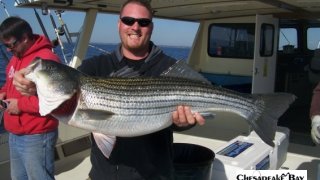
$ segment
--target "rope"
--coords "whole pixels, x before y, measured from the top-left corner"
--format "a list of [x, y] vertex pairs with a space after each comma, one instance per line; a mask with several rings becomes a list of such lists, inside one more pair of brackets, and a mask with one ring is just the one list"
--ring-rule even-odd
[[6, 7], [5, 3], [1, 0], [0, 1], [1, 6], [2, 5], [5, 12], [8, 18], [9, 16], [10, 18], [10, 15], [6, 8]]
[[282, 34], [289, 44], [290, 46], [290, 42], [286, 36], [282, 31], [279, 32]]
[[106, 54], [110, 54], [111, 53], [103, 49], [90, 44], [87, 46], [89, 46], [102, 52]]

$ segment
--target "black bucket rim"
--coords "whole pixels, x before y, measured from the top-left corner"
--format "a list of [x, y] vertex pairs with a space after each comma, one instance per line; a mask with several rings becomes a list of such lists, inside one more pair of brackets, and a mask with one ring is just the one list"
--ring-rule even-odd
[[[173, 160], [175, 165], [182, 166], [188, 166], [192, 165], [203, 166], [207, 166], [208, 164], [213, 162], [215, 158], [215, 154], [213, 150], [207, 147], [197, 144], [190, 143], [186, 143], [176, 142], [178, 143], [173, 143]], [[192, 161], [194, 162], [181, 161], [177, 160], [176, 151], [175, 153], [177, 147], [179, 148], [183, 146], [186, 146], [193, 147], [193, 150], [199, 151], [197, 153], [201, 152], [201, 157], [196, 162]], [[183, 152], [185, 156], [185, 154], [190, 155], [190, 154], [194, 155], [193, 152]], [[192, 160], [194, 160], [193, 158]]]

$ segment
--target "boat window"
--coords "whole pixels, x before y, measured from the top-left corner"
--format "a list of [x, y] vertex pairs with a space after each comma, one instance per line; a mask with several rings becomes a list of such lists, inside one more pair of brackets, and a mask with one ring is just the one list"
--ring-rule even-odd
[[297, 29], [295, 28], [280, 28], [279, 38], [279, 42], [278, 49], [280, 51], [286, 51], [286, 53], [290, 53], [290, 51], [292, 51], [297, 48]]
[[272, 56], [273, 54], [274, 40], [274, 33], [275, 29], [273, 25], [271, 24], [262, 24], [261, 28], [260, 41], [260, 48], [259, 53], [260, 51], [260, 56], [263, 57]]
[[222, 23], [210, 24], [209, 31], [208, 54], [213, 57], [241, 58], [246, 59], [253, 59], [254, 47], [255, 24], [243, 23], [232, 24]]
[[319, 38], [320, 31], [320, 27], [311, 27], [313, 28], [308, 28], [307, 33], [307, 48], [310, 50], [314, 50], [320, 48], [320, 36]]

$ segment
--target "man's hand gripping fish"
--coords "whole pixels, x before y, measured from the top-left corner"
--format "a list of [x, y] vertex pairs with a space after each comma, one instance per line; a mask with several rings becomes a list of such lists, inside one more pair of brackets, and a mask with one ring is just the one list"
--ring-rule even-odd
[[[274, 146], [273, 140], [275, 135], [278, 118], [284, 113], [295, 98], [292, 94], [280, 93], [265, 95], [244, 94], [212, 85], [205, 80], [196, 72], [189, 70], [185, 63], [179, 61], [170, 68], [160, 77], [120, 77], [100, 78], [87, 76], [79, 71], [66, 65], [47, 60], [37, 58], [28, 66], [29, 72], [26, 77], [35, 83], [39, 99], [39, 111], [41, 115], [46, 115], [51, 114], [61, 121], [73, 126], [96, 132], [117, 136], [127, 137], [143, 135], [157, 131], [172, 125], [172, 113], [178, 105], [185, 105], [190, 106], [193, 111], [205, 114], [215, 114], [219, 112], [233, 113], [245, 118], [252, 128], [261, 138], [267, 144]], [[56, 109], [65, 108], [62, 104], [70, 99], [75, 99], [74, 107], [62, 114], [55, 114]], [[185, 75], [192, 71], [192, 75]]]

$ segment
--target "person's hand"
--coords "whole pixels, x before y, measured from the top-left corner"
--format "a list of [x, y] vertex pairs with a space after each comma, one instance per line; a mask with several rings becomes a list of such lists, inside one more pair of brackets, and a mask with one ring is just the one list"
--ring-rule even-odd
[[318, 145], [320, 144], [320, 115], [316, 115], [312, 117], [312, 122], [311, 137], [314, 143]]
[[177, 109], [177, 111], [174, 111], [172, 117], [173, 122], [176, 126], [181, 127], [192, 125], [193, 125], [196, 123], [200, 125], [203, 125], [205, 122], [205, 120], [198, 112], [192, 113], [190, 107], [188, 106], [178, 106]]
[[6, 99], [6, 102], [8, 102], [8, 105], [6, 110], [9, 114], [13, 115], [17, 115], [21, 113], [20, 109], [18, 107], [18, 100], [16, 99]]
[[34, 83], [25, 78], [25, 73], [26, 75], [27, 71], [25, 68], [19, 71], [15, 72], [13, 80], [13, 84], [16, 88], [21, 94], [26, 96], [35, 95], [36, 93], [36, 87]]

